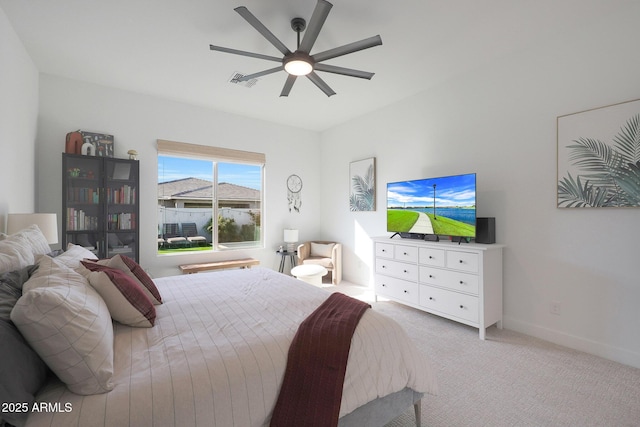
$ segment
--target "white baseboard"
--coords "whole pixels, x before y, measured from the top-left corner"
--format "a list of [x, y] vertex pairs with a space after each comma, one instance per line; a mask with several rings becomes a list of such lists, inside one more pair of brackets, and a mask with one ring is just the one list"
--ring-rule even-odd
[[509, 316], [504, 316], [503, 321], [504, 328], [518, 332], [560, 345], [591, 354], [610, 360], [637, 368], [640, 368], [640, 354], [629, 350], [590, 340], [558, 331], [546, 328], [516, 319]]

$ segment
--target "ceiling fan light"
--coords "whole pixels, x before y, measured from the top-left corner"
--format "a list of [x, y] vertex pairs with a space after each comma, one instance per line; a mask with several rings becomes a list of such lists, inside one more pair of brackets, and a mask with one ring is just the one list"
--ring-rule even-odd
[[303, 76], [309, 74], [313, 69], [312, 64], [304, 60], [300, 59], [294, 59], [285, 63], [284, 67], [287, 72], [292, 75], [299, 76]]

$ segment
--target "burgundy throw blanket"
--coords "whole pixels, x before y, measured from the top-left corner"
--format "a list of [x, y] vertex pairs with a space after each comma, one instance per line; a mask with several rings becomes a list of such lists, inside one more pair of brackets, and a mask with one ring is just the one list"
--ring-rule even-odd
[[334, 293], [302, 322], [290, 346], [284, 379], [271, 420], [270, 427], [294, 427], [305, 426], [322, 427], [337, 426], [338, 421], [347, 361], [353, 334], [360, 319], [370, 305], [340, 293]]

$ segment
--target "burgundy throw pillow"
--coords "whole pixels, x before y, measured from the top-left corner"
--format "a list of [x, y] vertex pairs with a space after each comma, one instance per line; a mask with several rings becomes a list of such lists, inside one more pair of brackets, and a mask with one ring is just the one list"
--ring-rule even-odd
[[105, 302], [113, 319], [123, 324], [135, 327], [151, 327], [155, 324], [156, 312], [154, 305], [137, 283], [123, 271], [103, 265], [88, 261], [81, 261], [82, 265], [88, 270], [85, 275], [94, 289], [98, 292]]

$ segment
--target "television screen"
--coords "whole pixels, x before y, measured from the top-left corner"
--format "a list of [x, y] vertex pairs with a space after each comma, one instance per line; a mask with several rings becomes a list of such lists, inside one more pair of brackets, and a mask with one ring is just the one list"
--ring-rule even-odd
[[476, 234], [476, 173], [469, 174], [387, 183], [387, 232], [451, 236], [473, 238]]

